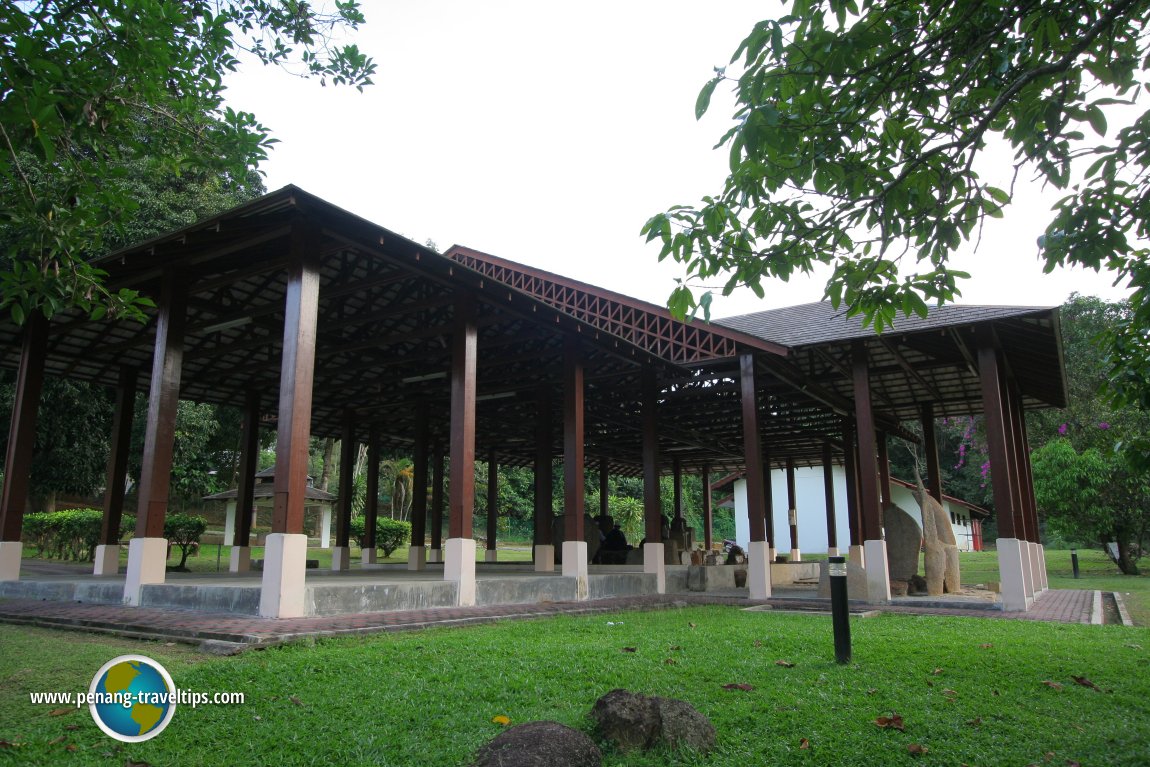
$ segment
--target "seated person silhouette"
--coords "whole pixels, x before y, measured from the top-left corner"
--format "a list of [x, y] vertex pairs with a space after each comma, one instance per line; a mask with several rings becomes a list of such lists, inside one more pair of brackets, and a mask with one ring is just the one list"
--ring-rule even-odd
[[608, 516], [607, 520], [610, 525], [610, 529], [605, 538], [600, 549], [600, 559], [603, 564], [625, 564], [627, 553], [631, 548], [627, 543], [625, 535], [619, 526], [615, 524], [612, 518]]

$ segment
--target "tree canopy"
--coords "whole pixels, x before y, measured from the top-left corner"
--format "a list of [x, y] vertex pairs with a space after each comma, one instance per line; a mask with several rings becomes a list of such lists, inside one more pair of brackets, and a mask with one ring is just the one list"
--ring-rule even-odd
[[224, 76], [239, 66], [242, 54], [329, 83], [368, 86], [376, 65], [354, 45], [334, 43], [343, 29], [354, 29], [364, 20], [356, 0], [336, 1], [332, 10], [299, 0], [200, 0], [174, 3], [163, 0], [68, 2], [0, 0], [0, 184], [5, 200], [0, 221], [6, 236], [0, 259], [0, 305], [18, 324], [33, 310], [49, 316], [75, 305], [97, 318], [109, 313], [138, 317], [142, 299], [131, 291], [110, 292], [88, 260], [110, 242], [126, 240], [125, 231], [141, 203], [129, 184], [118, 183], [135, 164], [170, 175], [200, 172], [242, 183], [274, 141], [253, 115], [223, 105]]
[[1150, 64], [1150, 0], [986, 0], [957, 3], [940, 0], [792, 0], [784, 16], [759, 22], [734, 53], [731, 71], [720, 68], [699, 94], [696, 111], [701, 118], [717, 88], [731, 86], [736, 100], [734, 123], [718, 143], [729, 151], [730, 173], [721, 189], [695, 204], [675, 206], [650, 218], [642, 232], [662, 244], [661, 256], [683, 263], [686, 275], [668, 302], [678, 314], [709, 307], [710, 294], [695, 291], [720, 277], [724, 294], [744, 284], [761, 296], [765, 278], [787, 278], [823, 263], [834, 267], [824, 295], [881, 331], [901, 312], [925, 314], [928, 302], [947, 302], [959, 295], [963, 274], [947, 260], [964, 241], [977, 240], [985, 216], [1001, 217], [1013, 198], [1013, 181], [995, 187], [980, 175], [978, 161], [991, 143], [1005, 143], [1014, 151], [1013, 179], [1027, 173], [1064, 193], [1036, 250], [1048, 271], [1067, 263], [1114, 270], [1134, 288], [1128, 323], [1108, 329], [1115, 387], [1132, 401], [1150, 404], [1150, 252], [1146, 244], [1150, 214], [1150, 112], [1136, 110]]

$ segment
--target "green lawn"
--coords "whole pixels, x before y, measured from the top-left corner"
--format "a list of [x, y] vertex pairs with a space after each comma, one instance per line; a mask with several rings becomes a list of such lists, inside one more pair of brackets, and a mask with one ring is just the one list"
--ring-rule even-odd
[[[835, 665], [828, 617], [744, 612], [728, 606], [560, 618], [299, 644], [226, 658], [207, 658], [183, 647], [0, 625], [0, 763], [70, 765], [465, 765], [474, 750], [500, 730], [490, 719], [503, 714], [516, 723], [547, 718], [590, 730], [587, 712], [597, 697], [616, 687], [686, 699], [711, 718], [719, 732], [719, 748], [710, 757], [605, 753], [605, 765], [885, 765], [895, 764], [976, 765], [1150, 765], [1150, 629], [895, 616], [852, 621], [855, 657], [849, 666]], [[120, 745], [102, 735], [85, 710], [53, 716], [51, 706], [32, 706], [28, 691], [85, 689], [99, 665], [125, 652], [140, 652], [162, 661], [182, 689], [245, 692], [245, 705], [181, 707], [167, 730], [147, 743]], [[876, 717], [901, 714], [906, 732], [878, 728]], [[911, 757], [910, 743], [930, 749], [924, 756]], [[722, 689], [729, 683], [750, 684], [751, 691]], [[1100, 691], [1075, 683], [1073, 676], [1092, 681]]]

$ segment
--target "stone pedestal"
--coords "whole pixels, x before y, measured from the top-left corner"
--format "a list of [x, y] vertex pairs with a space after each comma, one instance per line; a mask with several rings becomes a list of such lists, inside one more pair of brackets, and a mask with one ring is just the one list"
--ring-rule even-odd
[[1035, 544], [1039, 565], [1039, 571], [1042, 587], [1044, 591], [1049, 589], [1048, 576], [1046, 567], [1044, 546], [1040, 544]]
[[484, 561], [489, 563], [498, 561], [498, 554], [497, 549], [487, 548], [489, 549], [485, 549], [485, 556]]
[[802, 562], [800, 549], [795, 548], [790, 550], [789, 562]]
[[747, 557], [747, 584], [750, 599], [765, 599], [772, 596], [770, 569], [770, 562], [774, 560], [770, 555], [771, 549], [766, 541], [753, 541], [748, 544]]
[[411, 546], [408, 550], [408, 562], [407, 569], [413, 571], [423, 571], [426, 567], [426, 548], [423, 546]]
[[870, 603], [885, 603], [891, 600], [890, 587], [889, 567], [887, 559], [886, 544], [884, 540], [869, 540], [864, 542], [864, 553], [866, 564], [864, 568], [867, 575], [867, 587], [866, 600]]
[[643, 547], [643, 569], [644, 573], [656, 574], [656, 591], [661, 594], [666, 593], [666, 578], [665, 549], [664, 544], [647, 542]]
[[449, 538], [445, 543], [445, 555], [444, 580], [455, 581], [457, 588], [457, 606], [472, 606], [476, 604], [476, 540], [468, 538]]
[[551, 545], [536, 545], [534, 548], [534, 570], [537, 572], [554, 572], [555, 566], [554, 547]]
[[324, 549], [330, 548], [331, 544], [332, 510], [330, 504], [326, 504], [322, 507], [321, 514], [321, 536], [320, 547]]
[[1002, 603], [1004, 611], [1025, 611], [1031, 606], [1032, 600], [1026, 595], [1023, 568], [1022, 548], [1023, 542], [1014, 538], [999, 538], [996, 543], [998, 554], [1000, 573], [1000, 583]]
[[230, 551], [229, 572], [238, 573], [249, 572], [251, 568], [251, 548], [247, 546], [233, 546]]
[[588, 558], [587, 553], [588, 547], [585, 541], [565, 541], [562, 545], [562, 576], [576, 579], [576, 599], [585, 600], [589, 597], [588, 576]]
[[361, 549], [361, 564], [366, 565], [374, 565], [377, 561], [377, 551], [375, 548]]
[[427, 555], [427, 563], [444, 563], [443, 552], [441, 549], [433, 548], [429, 548], [426, 553]]
[[261, 617], [282, 618], [301, 617], [306, 614], [306, 588], [305, 583], [307, 548], [307, 535], [301, 534], [271, 533], [266, 538], [259, 613]]
[[142, 587], [148, 584], [161, 584], [165, 582], [167, 553], [167, 540], [163, 538], [132, 538], [130, 542], [123, 602], [128, 605], [139, 606]]
[[0, 541], [0, 581], [14, 581], [19, 580], [22, 554], [22, 541]]
[[350, 547], [346, 546], [336, 546], [332, 548], [332, 559], [331, 570], [334, 572], [350, 570]]
[[1019, 546], [1020, 558], [1022, 566], [1022, 574], [1023, 578], [1024, 592], [1028, 600], [1028, 606], [1032, 603], [1035, 595], [1034, 580], [1034, 575], [1031, 562], [1031, 557], [1032, 551], [1030, 543], [1024, 540], [1019, 540]]
[[233, 542], [236, 524], [236, 514], [237, 502], [233, 500], [227, 502], [225, 512], [225, 519], [223, 543], [226, 544]]
[[98, 576], [109, 576], [118, 574], [120, 548], [119, 544], [101, 544], [96, 547], [93, 575]]
[[856, 565], [861, 568], [865, 568], [865, 548], [861, 545], [851, 545], [848, 549], [848, 553], [847, 557], [849, 562]]
[[835, 556], [839, 556], [839, 547], [828, 547], [827, 554], [828, 557]]

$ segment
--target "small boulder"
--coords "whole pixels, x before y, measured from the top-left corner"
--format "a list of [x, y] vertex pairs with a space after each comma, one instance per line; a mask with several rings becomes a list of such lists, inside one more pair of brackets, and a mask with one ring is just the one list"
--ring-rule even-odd
[[650, 697], [617, 688], [601, 697], [592, 708], [591, 716], [597, 723], [599, 733], [621, 751], [644, 750], [664, 746], [674, 749], [688, 748], [705, 754], [715, 746], [716, 731], [710, 720], [686, 701], [654, 696]]
[[909, 579], [908, 586], [908, 594], [911, 596], [925, 596], [928, 592], [926, 579], [922, 576], [916, 574]]
[[658, 697], [653, 697], [660, 720], [658, 738], [674, 749], [686, 748], [702, 753], [708, 753], [715, 745], [717, 731], [709, 719], [688, 703], [682, 700]]
[[600, 767], [602, 762], [601, 753], [590, 737], [583, 732], [552, 721], [540, 721], [521, 724], [507, 729], [477, 751], [473, 767]]

